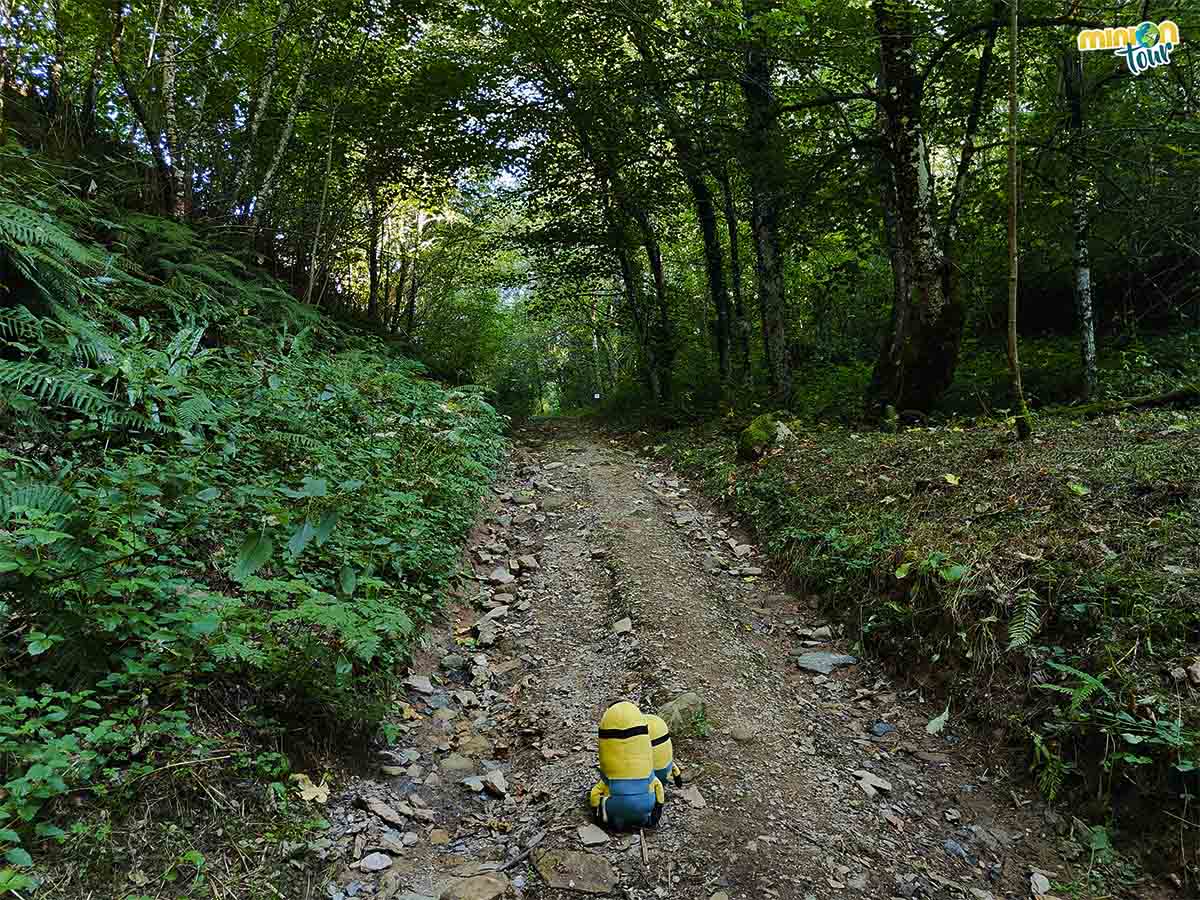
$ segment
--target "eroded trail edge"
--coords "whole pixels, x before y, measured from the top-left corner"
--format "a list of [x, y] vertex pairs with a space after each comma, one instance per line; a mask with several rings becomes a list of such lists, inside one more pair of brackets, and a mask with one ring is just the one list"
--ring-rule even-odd
[[[870, 660], [854, 660], [850, 642], [828, 626], [807, 600], [785, 590], [735, 524], [669, 471], [601, 434], [548, 424], [519, 434], [510, 472], [474, 534], [469, 560], [479, 591], [452, 609], [446, 628], [431, 635], [398, 714], [399, 742], [382, 756], [379, 774], [355, 781], [330, 804], [331, 834], [324, 852], [334, 873], [329, 897], [559, 898], [587, 893], [632, 898], [1024, 897], [1070, 874], [1056, 858], [1043, 804], [990, 765], [985, 748], [956, 733], [954, 719], [936, 736], [925, 730], [942, 709], [894, 685]], [[622, 698], [654, 710], [673, 703], [676, 754], [688, 783], [672, 791], [660, 828], [641, 835], [605, 835], [588, 826], [585, 793], [596, 778], [595, 727], [605, 706]]]

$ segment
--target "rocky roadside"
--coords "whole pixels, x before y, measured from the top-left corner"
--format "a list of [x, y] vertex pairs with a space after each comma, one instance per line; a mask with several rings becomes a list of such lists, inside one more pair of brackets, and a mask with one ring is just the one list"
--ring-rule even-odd
[[[328, 836], [309, 847], [333, 875], [312, 895], [323, 899], [488, 900], [501, 897], [750, 898], [1030, 898], [1075, 875], [1054, 815], [990, 764], [985, 752], [957, 733], [952, 716], [939, 730], [928, 726], [942, 712], [846, 652], [847, 642], [771, 577], [753, 544], [670, 473], [608, 440], [577, 431], [548, 429], [529, 433], [469, 548], [477, 591], [449, 611], [446, 628], [429, 636], [393, 720], [397, 743], [379, 755], [377, 772], [351, 781], [327, 801]], [[595, 724], [608, 704], [622, 698], [661, 712], [671, 725], [687, 784], [673, 789], [661, 827], [643, 834], [610, 835], [588, 823], [585, 794], [596, 778]]]

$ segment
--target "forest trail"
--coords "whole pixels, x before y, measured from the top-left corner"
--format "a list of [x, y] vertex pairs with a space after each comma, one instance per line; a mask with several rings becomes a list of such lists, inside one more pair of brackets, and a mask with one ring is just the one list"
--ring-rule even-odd
[[[849, 640], [823, 640], [823, 621], [811, 606], [761, 570], [769, 567], [721, 512], [654, 462], [583, 428], [551, 423], [524, 431], [496, 501], [481, 519], [470, 549], [481, 592], [452, 609], [454, 635], [477, 637], [479, 647], [455, 647], [450, 628], [433, 632], [418, 664], [388, 779], [356, 780], [331, 803], [331, 856], [347, 861], [327, 896], [491, 898], [510, 894], [538, 898], [580, 897], [579, 890], [626, 898], [1031, 897], [1031, 874], [1071, 881], [1066, 863], [1056, 858], [1043, 804], [1024, 786], [1016, 787], [980, 746], [957, 732], [953, 718], [940, 736], [925, 727], [942, 709], [895, 684], [869, 659], [822, 676], [798, 667], [797, 652], [849, 653]], [[707, 712], [674, 745], [688, 783], [671, 793], [661, 825], [644, 837], [614, 835], [605, 843], [585, 848], [580, 829], [588, 824], [584, 795], [595, 779], [595, 728], [605, 706], [624, 697], [652, 710], [690, 690], [704, 698]], [[390, 837], [380, 840], [379, 801], [400, 812]], [[358, 863], [380, 848], [391, 863], [379, 874]], [[556, 866], [574, 889], [547, 884]], [[510, 585], [502, 571], [511, 559], [520, 572]]]

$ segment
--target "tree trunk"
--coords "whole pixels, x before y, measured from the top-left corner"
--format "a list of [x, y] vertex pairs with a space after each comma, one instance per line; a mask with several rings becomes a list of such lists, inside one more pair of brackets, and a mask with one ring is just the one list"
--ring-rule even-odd
[[993, 58], [996, 38], [1000, 23], [1004, 0], [995, 0], [978, 69], [969, 113], [949, 210], [943, 230], [947, 250], [951, 250], [957, 235], [957, 228], [961, 210], [964, 201], [975, 150], [974, 141], [984, 107], [984, 96]]
[[[172, 215], [177, 220], [184, 220], [190, 212], [187, 172], [186, 149], [178, 123], [176, 90], [177, 80], [177, 38], [173, 33], [165, 37], [162, 58], [162, 92], [167, 146], [170, 154], [173, 202]], [[172, 26], [170, 11], [167, 12], [166, 26], [169, 30]]]
[[165, 155], [161, 133], [153, 127], [147, 112], [123, 62], [121, 49], [124, 27], [124, 0], [112, 0], [113, 27], [109, 50], [119, 82], [135, 114], [137, 120], [144, 133], [152, 154], [156, 171], [161, 182], [162, 195], [158, 209], [174, 210], [174, 181], [172, 171]]
[[728, 236], [730, 267], [730, 279], [733, 295], [733, 319], [732, 330], [737, 352], [737, 382], [744, 384], [748, 383], [751, 375], [750, 356], [750, 329], [745, 310], [739, 247], [739, 223], [730, 178], [723, 165], [718, 175], [723, 197], [723, 210]]
[[0, 148], [4, 145], [7, 139], [6, 130], [5, 105], [5, 97], [10, 81], [9, 73], [11, 62], [8, 36], [13, 34], [11, 11], [12, 5], [12, 0], [0, 0]]
[[368, 248], [369, 290], [367, 316], [370, 321], [378, 320], [379, 300], [378, 294], [379, 286], [379, 267], [380, 233], [382, 219], [378, 186], [372, 183], [369, 201], [370, 206]]
[[426, 223], [425, 213], [418, 209], [414, 224], [414, 234], [405, 317], [405, 333], [410, 339], [413, 335], [415, 326], [415, 318], [419, 287], [419, 271], [418, 267], [421, 244]]
[[[724, 258], [717, 231], [716, 214], [713, 198], [705, 177], [700, 152], [665, 89], [667, 80], [637, 18], [631, 20], [630, 34], [647, 68], [651, 83], [663, 86], [655, 95], [655, 102], [662, 114], [674, 147], [676, 158], [691, 193], [702, 235], [706, 276], [710, 294], [717, 316], [717, 345], [718, 367], [722, 383], [728, 382], [730, 373], [730, 305], [724, 270]], [[657, 264], [652, 257], [652, 269]], [[661, 258], [656, 267], [661, 270]]]
[[420, 284], [418, 276], [418, 260], [414, 258], [411, 263], [405, 313], [405, 334], [410, 338], [414, 335], [416, 308]]
[[782, 399], [790, 399], [793, 387], [790, 360], [787, 353], [786, 300], [777, 204], [780, 188], [776, 174], [784, 162], [780, 150], [772, 92], [772, 65], [764, 39], [753, 35], [758, 20], [772, 9], [768, 0], [744, 0], [744, 15], [748, 31], [752, 36], [746, 50], [746, 65], [740, 82], [747, 109], [744, 136], [751, 193], [751, 230], [756, 252], [756, 271], [765, 356], [772, 386]]
[[873, 0], [881, 57], [880, 125], [891, 177], [884, 190], [894, 198], [896, 248], [893, 257], [895, 291], [891, 332], [883, 344], [868, 392], [868, 414], [878, 417], [889, 407], [898, 410], [929, 411], [951, 383], [958, 358], [964, 315], [948, 259], [942, 249], [936, 228], [936, 198], [922, 122], [921, 87], [915, 61], [916, 7], [910, 0]]
[[1030, 418], [1023, 391], [1019, 357], [1017, 323], [1019, 283], [1018, 208], [1018, 190], [1019, 186], [1017, 140], [1018, 80], [1018, 0], [1009, 0], [1011, 9], [1010, 28], [1010, 71], [1009, 94], [1008, 150], [1009, 209], [1008, 214], [1009, 276], [1008, 313], [1008, 338], [1007, 345], [1011, 385], [1015, 410], [1017, 432], [1020, 440], [1027, 440], [1032, 432]]
[[281, 0], [272, 36], [272, 42], [268, 55], [256, 105], [250, 120], [246, 146], [242, 153], [234, 176], [231, 199], [235, 208], [241, 203], [244, 184], [256, 153], [257, 136], [271, 97], [272, 89], [278, 63], [279, 51], [290, 11], [290, 0]]
[[635, 337], [639, 345], [643, 375], [655, 403], [661, 403], [664, 398], [655, 342], [648, 334], [650, 330], [645, 321], [644, 306], [641, 297], [641, 273], [633, 256], [627, 249], [625, 240], [622, 235], [618, 240], [616, 252], [627, 301], [634, 327]]
[[[96, 109], [98, 97], [100, 68], [102, 64], [104, 52], [104, 38], [102, 33], [97, 35], [93, 51], [93, 56], [85, 89], [84, 106], [81, 127], [81, 144], [86, 148], [90, 143], [95, 133], [96, 119]], [[1, 4], [7, 0], [0, 0]]]
[[388, 240], [387, 220], [385, 216], [381, 228], [379, 254], [380, 262], [384, 270], [384, 277], [378, 317], [381, 325], [386, 329], [389, 323], [390, 315], [390, 307], [389, 303], [391, 295], [392, 273], [392, 265], [388, 258], [387, 250]]
[[647, 339], [652, 349], [653, 364], [657, 386], [657, 398], [662, 401], [670, 401], [672, 392], [671, 386], [674, 355], [671, 320], [661, 251], [653, 225], [646, 210], [639, 204], [634, 204], [627, 199], [639, 228], [641, 242], [650, 266], [656, 302], [652, 321], [647, 322]]
[[63, 92], [63, 79], [66, 57], [66, 46], [62, 16], [62, 0], [51, 0], [51, 10], [54, 33], [54, 54], [48, 70], [48, 91], [46, 104], [47, 114], [51, 129], [58, 125], [64, 101]]
[[[609, 149], [603, 145], [597, 147], [592, 134], [596, 120], [589, 111], [581, 109], [576, 100], [576, 92], [567, 75], [546, 58], [542, 67], [547, 84], [555, 98], [565, 109], [576, 132], [583, 155], [591, 163], [596, 180], [607, 198], [612, 200], [617, 210], [608, 210], [609, 230], [622, 232], [625, 221], [635, 224], [653, 276], [657, 314], [649, 313], [643, 318], [641, 331], [642, 347], [654, 372], [652, 388], [656, 400], [669, 399], [669, 395], [674, 352], [673, 339], [661, 252], [651, 218], [646, 210], [624, 183], [621, 172]], [[626, 279], [626, 269], [634, 263], [628, 253], [622, 261], [622, 277]], [[619, 249], [625, 246], [623, 239], [613, 244]]]
[[398, 275], [394, 295], [394, 299], [389, 330], [392, 334], [398, 331], [401, 319], [402, 301], [405, 295], [409, 268], [409, 259], [407, 253], [403, 249], [403, 243], [400, 244], [402, 248]]
[[311, 303], [317, 271], [317, 253], [328, 196], [329, 183], [332, 165], [332, 157], [336, 120], [336, 111], [332, 111], [330, 115], [330, 122], [321, 199], [318, 211], [310, 253], [309, 278], [305, 294], [305, 303]]
[[655, 403], [661, 403], [663, 399], [655, 345], [649, 336], [645, 318], [644, 302], [642, 298], [642, 276], [630, 248], [637, 245], [628, 235], [628, 229], [620, 224], [618, 211], [614, 207], [611, 188], [602, 173], [598, 172], [603, 198], [603, 205], [610, 243], [616, 258], [637, 346], [640, 366], [645, 383]]
[[259, 189], [255, 193], [255, 198], [248, 222], [252, 233], [256, 230], [258, 218], [262, 209], [272, 195], [276, 173], [288, 146], [293, 131], [298, 108], [305, 94], [308, 76], [313, 58], [324, 34], [324, 19], [322, 21], [314, 41], [313, 51], [305, 56], [297, 82], [272, 160], [263, 176]]
[[710, 292], [717, 313], [717, 331], [716, 338], [719, 373], [722, 383], [728, 383], [731, 375], [731, 326], [730, 303], [724, 275], [724, 258], [717, 228], [716, 212], [711, 192], [702, 175], [693, 175], [688, 180], [693, 196], [703, 238], [705, 262]]
[[1070, 112], [1070, 120], [1073, 206], [1072, 213], [1072, 246], [1074, 295], [1080, 333], [1081, 359], [1084, 377], [1083, 399], [1091, 399], [1097, 388], [1097, 365], [1090, 260], [1090, 219], [1088, 183], [1083, 171], [1087, 153], [1086, 134], [1084, 128], [1084, 102], [1085, 84], [1082, 60], [1069, 49], [1064, 54], [1064, 81]]

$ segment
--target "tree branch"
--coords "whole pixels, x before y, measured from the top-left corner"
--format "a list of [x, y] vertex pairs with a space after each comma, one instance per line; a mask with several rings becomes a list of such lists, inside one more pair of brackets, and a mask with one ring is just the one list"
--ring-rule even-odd
[[992, 19], [989, 25], [983, 53], [980, 60], [967, 122], [948, 215], [944, 227], [945, 238], [949, 241], [954, 241], [957, 228], [957, 220], [961, 210], [972, 160], [975, 152], [974, 141], [978, 128], [987, 80], [991, 66], [1002, 6], [1001, 0], [994, 0], [992, 10]]
[[832, 105], [836, 105], [854, 100], [865, 100], [876, 101], [877, 97], [873, 93], [859, 92], [832, 94], [828, 96], [796, 103], [783, 104], [776, 107], [774, 113], [776, 117], [790, 113]]
[[[975, 24], [956, 33], [948, 38], [932, 53], [923, 70], [919, 79], [922, 86], [947, 53], [960, 42], [976, 34], [987, 31], [993, 25], [990, 21]], [[1067, 17], [1021, 17], [1018, 25], [1022, 29], [1049, 27], [1071, 26], [1079, 28], [1106, 28], [1106, 23]]]

